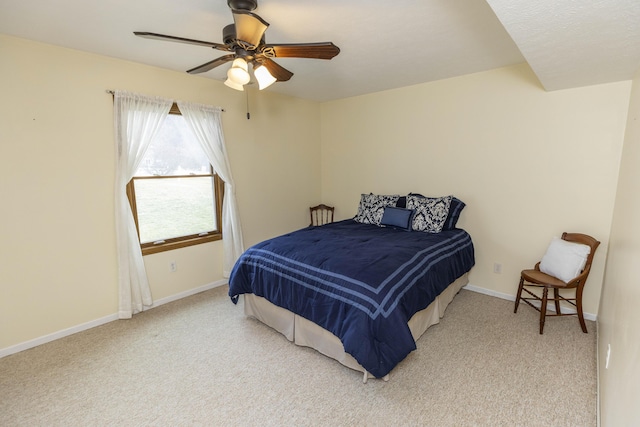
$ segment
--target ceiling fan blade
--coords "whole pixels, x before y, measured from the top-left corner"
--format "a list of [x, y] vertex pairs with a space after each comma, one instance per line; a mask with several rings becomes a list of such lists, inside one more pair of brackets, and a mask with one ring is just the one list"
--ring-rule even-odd
[[269, 24], [257, 15], [245, 10], [232, 10], [236, 32], [236, 39], [244, 42], [250, 45], [248, 50], [253, 50], [258, 46]]
[[259, 63], [266, 67], [270, 74], [278, 80], [276, 81], [288, 81], [293, 75], [293, 73], [278, 64], [270, 59], [265, 57], [257, 59]]
[[225, 55], [187, 71], [187, 73], [193, 74], [202, 73], [210, 70], [216, 67], [233, 60], [235, 57], [234, 53], [233, 54]]
[[188, 44], [198, 45], [202, 46], [209, 47], [220, 50], [229, 51], [229, 49], [226, 45], [217, 43], [197, 40], [178, 37], [160, 34], [147, 32], [134, 32], [135, 35], [140, 37], [157, 40], [177, 42]]
[[287, 57], [303, 58], [326, 59], [331, 59], [340, 53], [340, 49], [331, 42], [321, 42], [319, 43], [282, 44], [266, 44], [262, 50], [265, 55], [271, 57], [276, 57], [280, 58]]

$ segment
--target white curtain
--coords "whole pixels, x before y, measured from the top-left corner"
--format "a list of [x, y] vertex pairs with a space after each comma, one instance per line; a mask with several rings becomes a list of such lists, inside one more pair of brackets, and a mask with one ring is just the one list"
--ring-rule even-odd
[[149, 306], [153, 303], [144, 265], [141, 249], [133, 216], [126, 193], [126, 186], [133, 176], [151, 141], [157, 133], [168, 114], [173, 102], [172, 100], [135, 94], [124, 91], [114, 91], [114, 117], [116, 148], [115, 207], [116, 234], [119, 276], [119, 319], [131, 318], [133, 314], [143, 311], [144, 306]]
[[203, 150], [206, 154], [215, 171], [225, 183], [222, 217], [223, 249], [224, 253], [223, 272], [224, 276], [228, 278], [236, 261], [244, 251], [240, 219], [235, 196], [235, 188], [226, 151], [221, 123], [221, 109], [211, 106], [177, 101], [178, 106], [183, 116], [195, 135]]

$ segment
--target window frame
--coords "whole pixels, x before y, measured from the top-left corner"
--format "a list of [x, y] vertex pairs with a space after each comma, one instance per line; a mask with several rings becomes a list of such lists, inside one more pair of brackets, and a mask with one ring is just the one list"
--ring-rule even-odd
[[[126, 191], [133, 215], [139, 242], [142, 252], [142, 256], [176, 249], [210, 242], [220, 240], [222, 240], [222, 205], [224, 197], [224, 182], [210, 165], [211, 174], [183, 175], [133, 177], [127, 184]], [[196, 178], [209, 177], [210, 175], [213, 179], [213, 188], [215, 200], [216, 220], [216, 226], [217, 230], [208, 232], [172, 238], [146, 243], [140, 243], [140, 235], [134, 181], [136, 180], [159, 179]], [[168, 114], [182, 115], [176, 103], [173, 104]]]

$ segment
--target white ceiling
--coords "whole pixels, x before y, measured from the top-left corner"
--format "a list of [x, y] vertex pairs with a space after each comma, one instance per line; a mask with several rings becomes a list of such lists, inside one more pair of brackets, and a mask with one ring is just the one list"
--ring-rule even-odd
[[[277, 83], [265, 90], [318, 101], [326, 101], [483, 71], [527, 61], [547, 91], [631, 79], [640, 68], [640, 0], [464, 0], [259, 0], [255, 13], [271, 24], [266, 33], [267, 43], [294, 43], [333, 41], [342, 51], [332, 60], [280, 58], [277, 62], [295, 74], [290, 81]], [[222, 27], [234, 22], [225, 0], [106, 0], [98, 2], [83, 0], [0, 0], [0, 33], [184, 72], [225, 53], [204, 47], [145, 39], [134, 36], [132, 31], [144, 31], [222, 43]], [[228, 64], [198, 76], [224, 80]]]

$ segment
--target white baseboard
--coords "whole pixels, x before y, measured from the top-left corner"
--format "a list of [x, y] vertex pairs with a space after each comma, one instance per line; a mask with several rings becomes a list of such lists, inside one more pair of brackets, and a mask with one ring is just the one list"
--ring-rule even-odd
[[[61, 338], [99, 326], [103, 325], [112, 321], [119, 319], [118, 314], [115, 313], [110, 315], [68, 328], [40, 337], [5, 348], [0, 350], [0, 358], [26, 350]], [[152, 305], [147, 310], [208, 290], [227, 284], [228, 280], [224, 279], [203, 286], [186, 291], [154, 301]]]
[[[468, 284], [463, 288], [471, 291], [487, 295], [515, 302], [515, 295], [512, 295], [491, 290], [483, 288]], [[597, 321], [597, 315], [589, 313], [584, 312], [584, 318], [588, 320]], [[563, 314], [566, 310], [567, 313], [575, 313], [576, 310], [562, 306]], [[553, 304], [548, 304], [548, 310], [555, 311]], [[531, 302], [536, 306], [537, 301]]]
[[197, 288], [186, 291], [167, 297], [154, 301], [152, 305], [148, 308], [153, 308], [184, 298], [224, 285], [228, 283], [228, 279], [222, 279]]
[[117, 313], [113, 314], [62, 330], [40, 337], [5, 348], [0, 350], [0, 358], [16, 353], [59, 339], [86, 330], [105, 324], [118, 319]]

